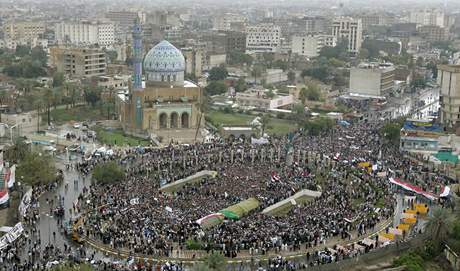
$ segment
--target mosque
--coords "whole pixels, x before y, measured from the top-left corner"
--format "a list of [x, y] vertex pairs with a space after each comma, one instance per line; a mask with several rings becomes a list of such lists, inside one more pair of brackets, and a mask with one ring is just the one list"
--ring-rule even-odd
[[155, 46], [143, 57], [141, 29], [140, 24], [136, 23], [133, 30], [133, 61], [134, 69], [133, 82], [127, 93], [118, 93], [118, 106], [119, 118], [125, 133], [138, 136], [155, 138], [162, 143], [168, 143], [172, 140], [176, 142], [189, 143], [197, 141], [201, 135], [199, 129], [204, 123], [204, 118], [200, 111], [200, 107], [202, 99], [202, 89], [194, 83], [184, 80], [185, 68], [185, 58], [181, 52], [165, 39]]

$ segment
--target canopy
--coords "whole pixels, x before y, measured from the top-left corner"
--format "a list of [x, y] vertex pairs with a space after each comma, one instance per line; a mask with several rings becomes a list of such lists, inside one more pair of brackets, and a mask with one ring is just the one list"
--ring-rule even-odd
[[251, 211], [257, 208], [260, 204], [258, 200], [254, 198], [250, 198], [248, 199], [243, 201], [237, 204], [231, 206], [220, 211], [218, 212], [224, 214], [227, 218], [234, 219], [238, 219], [241, 217], [246, 215]]
[[203, 228], [209, 228], [219, 224], [223, 221], [224, 217], [225, 216], [221, 213], [215, 213], [208, 215], [197, 220], [196, 223], [200, 225]]
[[434, 156], [436, 158], [441, 161], [449, 162], [450, 163], [457, 164], [459, 160], [458, 155], [451, 154], [453, 153], [451, 152], [444, 151], [440, 151], [432, 156]]
[[229, 210], [225, 210], [225, 209], [220, 212], [227, 218], [235, 220], [239, 220], [241, 218], [234, 212]]

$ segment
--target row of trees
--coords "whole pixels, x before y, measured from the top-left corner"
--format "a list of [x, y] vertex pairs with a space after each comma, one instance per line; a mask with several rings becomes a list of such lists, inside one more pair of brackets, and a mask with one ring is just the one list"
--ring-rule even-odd
[[0, 63], [3, 67], [3, 72], [9, 76], [14, 77], [30, 78], [34, 78], [47, 75], [47, 71], [46, 67], [47, 63], [47, 54], [42, 48], [38, 47], [32, 48], [25, 46], [18, 45], [15, 52], [11, 53], [4, 50], [0, 51]]

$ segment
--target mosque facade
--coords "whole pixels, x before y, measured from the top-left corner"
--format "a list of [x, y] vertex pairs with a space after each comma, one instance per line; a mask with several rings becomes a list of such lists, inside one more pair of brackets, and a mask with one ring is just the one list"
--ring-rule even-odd
[[200, 111], [203, 92], [201, 88], [192, 82], [184, 80], [185, 68], [185, 59], [181, 51], [164, 39], [154, 47], [143, 57], [141, 30], [140, 24], [136, 23], [133, 30], [133, 62], [134, 70], [133, 81], [127, 93], [118, 93], [118, 105], [119, 119], [126, 134], [155, 138], [163, 143], [174, 141], [184, 143], [196, 142], [200, 136], [199, 128], [204, 124], [204, 118]]

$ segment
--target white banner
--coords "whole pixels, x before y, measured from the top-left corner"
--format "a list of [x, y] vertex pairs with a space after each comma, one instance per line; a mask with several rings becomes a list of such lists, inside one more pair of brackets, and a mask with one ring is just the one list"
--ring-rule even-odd
[[267, 138], [263, 137], [259, 138], [255, 138], [251, 137], [251, 144], [255, 144], [259, 145], [264, 144], [268, 144], [269, 142], [269, 140]]
[[8, 188], [12, 188], [14, 186], [15, 180], [15, 175], [16, 165], [13, 165], [10, 169], [10, 171], [8, 183]]
[[30, 206], [31, 199], [32, 195], [32, 189], [30, 188], [24, 195], [19, 206], [19, 212], [22, 217], [26, 216], [27, 211]]
[[21, 222], [19, 222], [5, 235], [10, 243], [14, 242], [17, 238], [19, 238], [22, 233], [24, 230]]

